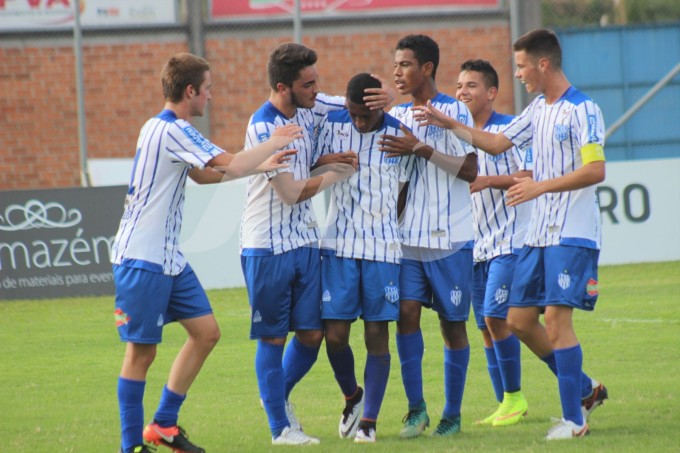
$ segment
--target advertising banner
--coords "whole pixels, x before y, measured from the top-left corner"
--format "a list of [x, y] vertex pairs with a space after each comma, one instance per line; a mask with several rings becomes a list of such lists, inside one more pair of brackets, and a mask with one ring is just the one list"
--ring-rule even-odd
[[110, 252], [122, 212], [126, 186], [1, 192], [0, 197], [0, 300], [48, 298], [112, 294], [114, 290]]
[[[439, 9], [443, 8], [458, 9], [465, 8], [498, 7], [498, 0], [423, 0], [414, 2], [413, 0], [301, 0], [300, 8], [302, 13], [330, 14], [337, 13], [354, 13], [396, 10], [408, 11], [415, 7]], [[211, 8], [211, 18], [216, 19], [238, 17], [282, 15], [290, 15], [294, 9], [294, 0], [213, 0]]]
[[[174, 24], [177, 19], [177, 11], [176, 0], [80, 0], [80, 22], [82, 27], [93, 26], [117, 26], [163, 24]], [[73, 27], [75, 17], [74, 12], [74, 0], [0, 0], [0, 30], [27, 29], [35, 30], [68, 29]]]

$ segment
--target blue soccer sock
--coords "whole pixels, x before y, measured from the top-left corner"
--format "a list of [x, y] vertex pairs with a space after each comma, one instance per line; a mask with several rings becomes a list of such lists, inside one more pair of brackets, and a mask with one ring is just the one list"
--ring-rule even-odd
[[346, 399], [348, 399], [355, 395], [358, 387], [355, 374], [355, 364], [352, 348], [348, 346], [341, 351], [333, 353], [329, 352], [327, 353], [329, 361], [334, 372], [335, 378], [339, 385], [342, 392]]
[[267, 414], [271, 432], [273, 437], [278, 437], [285, 427], [289, 425], [285, 410], [285, 397], [284, 376], [282, 364], [282, 359], [284, 347], [259, 340], [257, 345], [257, 349], [255, 359], [255, 368], [260, 394], [264, 408]]
[[443, 418], [452, 419], [461, 414], [462, 401], [470, 355], [470, 349], [469, 345], [462, 349], [455, 350], [444, 347], [445, 394], [446, 400], [445, 406], [443, 412]]
[[159, 405], [154, 417], [154, 421], [161, 427], [169, 427], [177, 425], [178, 415], [180, 408], [186, 397], [186, 395], [181, 395], [171, 391], [166, 385], [163, 389]]
[[124, 452], [131, 450], [135, 446], [143, 445], [144, 414], [143, 403], [143, 399], [145, 387], [145, 381], [139, 381], [127, 379], [119, 376], [118, 381], [117, 392], [122, 436], [121, 437], [121, 445]]
[[502, 403], [504, 390], [503, 386], [503, 382], [498, 364], [495, 348], [491, 347], [491, 348], [484, 347], [484, 349], [487, 361], [487, 368], [497, 401]]
[[414, 409], [424, 407], [425, 403], [423, 392], [422, 363], [424, 352], [424, 343], [421, 329], [416, 332], [404, 335], [396, 334], [396, 343], [401, 365], [401, 369], [402, 381], [409, 405], [409, 409]]
[[582, 361], [583, 359], [580, 344], [569, 348], [559, 349], [554, 350], [555, 359], [558, 370], [558, 382], [561, 404], [562, 404], [563, 418], [571, 421], [578, 425], [582, 425], [584, 423], [581, 410], [581, 391]]
[[283, 364], [285, 387], [285, 396], [286, 402], [295, 385], [307, 374], [316, 361], [318, 356], [319, 348], [313, 348], [303, 345], [294, 335], [293, 338], [289, 343], [285, 350], [283, 357]]
[[520, 349], [520, 341], [514, 334], [510, 334], [508, 337], [502, 340], [493, 342], [496, 355], [497, 355], [499, 367], [502, 378], [504, 390], [509, 393], [515, 392], [521, 390], [521, 372]]
[[[592, 379], [582, 371], [581, 382], [581, 399], [586, 398], [590, 396], [593, 392], [592, 383]], [[554, 352], [553, 352], [548, 355], [541, 358], [548, 366], [555, 376], [558, 376], [558, 372]]]
[[388, 382], [390, 369], [391, 357], [389, 353], [385, 355], [368, 355], [366, 362], [364, 374], [365, 392], [365, 402], [362, 420], [377, 421], [378, 416]]

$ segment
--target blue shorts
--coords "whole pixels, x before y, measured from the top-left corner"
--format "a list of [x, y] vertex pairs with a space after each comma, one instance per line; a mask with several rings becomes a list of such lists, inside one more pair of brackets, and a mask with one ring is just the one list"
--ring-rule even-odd
[[322, 259], [322, 318], [334, 320], [354, 320], [360, 317], [365, 321], [396, 321], [399, 317], [399, 264], [348, 258], [337, 257], [332, 254], [323, 254]]
[[510, 295], [510, 307], [542, 307], [556, 305], [562, 305], [589, 311], [593, 311], [598, 295], [598, 281], [597, 264], [599, 256], [599, 250], [575, 246], [568, 246], [559, 245], [544, 247], [533, 247], [525, 246], [521, 251], [517, 261], [516, 270]]
[[486, 329], [485, 317], [507, 319], [508, 305], [509, 296], [518, 255], [512, 254], [496, 256], [490, 260], [474, 263], [474, 276], [472, 304], [476, 322], [479, 329]]
[[444, 319], [448, 321], [468, 321], [472, 294], [473, 260], [472, 249], [462, 249], [436, 260], [426, 261], [407, 259], [402, 259], [400, 276], [401, 300], [410, 300], [420, 302], [426, 307], [434, 310]]
[[113, 265], [113, 271], [115, 287], [115, 310], [114, 314], [120, 337], [122, 341], [134, 343], [153, 344], [161, 343], [163, 326], [168, 323], [178, 320], [189, 319], [211, 314], [212, 310], [206, 294], [192, 268], [187, 264], [181, 273], [176, 276], [171, 276], [142, 269], [118, 265]]
[[320, 314], [321, 285], [319, 249], [314, 247], [300, 247], [277, 255], [241, 256], [241, 262], [251, 308], [250, 339], [286, 337], [289, 332], [299, 330], [322, 330]]

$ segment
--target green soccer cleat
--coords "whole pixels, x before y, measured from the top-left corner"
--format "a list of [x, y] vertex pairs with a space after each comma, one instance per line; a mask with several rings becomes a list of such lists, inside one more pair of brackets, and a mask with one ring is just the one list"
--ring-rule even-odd
[[504, 397], [495, 419], [492, 422], [492, 426], [509, 426], [519, 423], [526, 415], [528, 411], [528, 404], [522, 392], [520, 391], [509, 393], [504, 391]]
[[492, 414], [483, 419], [475, 421], [474, 425], [492, 425], [493, 422], [501, 411], [502, 405], [502, 404], [498, 406], [498, 407]]
[[446, 418], [442, 418], [438, 425], [432, 434], [432, 436], [439, 437], [449, 436], [454, 435], [460, 432], [461, 428], [461, 416], [459, 415], [452, 419]]
[[426, 407], [424, 405], [420, 408], [410, 409], [403, 420], [404, 426], [400, 432], [399, 437], [405, 439], [417, 437], [423, 433], [430, 423], [429, 417], [426, 411]]

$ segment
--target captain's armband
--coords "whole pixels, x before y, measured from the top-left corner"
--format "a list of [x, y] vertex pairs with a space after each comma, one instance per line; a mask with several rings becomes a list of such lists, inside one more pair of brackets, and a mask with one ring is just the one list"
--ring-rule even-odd
[[597, 143], [590, 143], [583, 146], [580, 151], [581, 153], [582, 164], [585, 165], [592, 162], [601, 161], [606, 161], [603, 146]]

